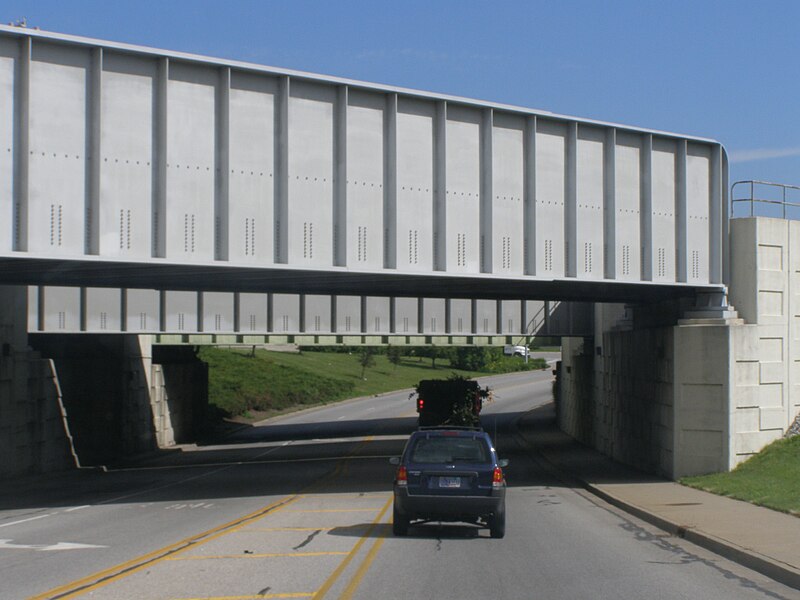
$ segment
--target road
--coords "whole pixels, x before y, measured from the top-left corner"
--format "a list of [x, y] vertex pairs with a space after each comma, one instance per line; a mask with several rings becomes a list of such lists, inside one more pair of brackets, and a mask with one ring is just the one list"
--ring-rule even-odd
[[526, 599], [794, 599], [798, 592], [651, 527], [554, 477], [526, 445], [513, 426], [521, 414], [551, 401], [551, 374], [546, 371], [493, 377], [485, 380], [496, 393], [481, 417], [503, 457], [508, 458], [507, 535], [503, 540], [490, 539], [487, 531], [464, 525], [434, 523], [412, 528], [407, 539], [391, 535], [391, 467], [386, 459], [399, 453], [416, 420], [408, 392], [361, 399], [278, 418], [237, 432], [216, 446], [178, 448], [124, 469], [95, 470], [22, 480], [0, 490], [0, 598], [187, 599], [335, 598]]

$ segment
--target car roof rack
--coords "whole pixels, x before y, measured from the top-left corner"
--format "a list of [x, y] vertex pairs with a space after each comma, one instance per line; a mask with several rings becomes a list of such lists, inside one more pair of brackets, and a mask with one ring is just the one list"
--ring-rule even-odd
[[451, 430], [474, 431], [483, 431], [483, 428], [480, 426], [466, 426], [444, 425], [439, 425], [435, 426], [419, 426], [417, 430], [425, 431], [436, 430]]

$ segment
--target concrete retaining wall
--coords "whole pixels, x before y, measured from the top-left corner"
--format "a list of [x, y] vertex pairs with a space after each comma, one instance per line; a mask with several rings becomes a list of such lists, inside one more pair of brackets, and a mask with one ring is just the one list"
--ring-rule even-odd
[[740, 318], [679, 318], [687, 307], [639, 307], [627, 311], [608, 305], [596, 307], [594, 340], [565, 341], [560, 380], [559, 424], [564, 431], [624, 463], [672, 477], [729, 470], [785, 433], [800, 411], [800, 222], [758, 217], [731, 221], [732, 280], [729, 297]]
[[74, 465], [68, 431], [65, 426], [65, 418], [52, 362], [44, 359], [27, 347], [26, 320], [26, 288], [0, 286], [0, 479], [8, 477], [32, 473], [42, 473], [64, 469]]
[[800, 411], [800, 221], [758, 217], [731, 220], [731, 282], [730, 299], [745, 322], [751, 325], [748, 331], [739, 335], [735, 349], [735, 388], [732, 400], [733, 438], [732, 461], [738, 463], [784, 434]]
[[31, 336], [32, 342], [42, 353], [53, 358], [68, 414], [76, 452], [84, 466], [112, 463], [125, 458], [194, 439], [198, 415], [202, 415], [207, 399], [207, 373], [204, 365], [194, 355], [190, 347], [182, 347], [171, 353], [162, 351], [163, 363], [154, 363], [150, 336], [94, 335], [90, 336], [46, 335]]
[[29, 348], [25, 320], [27, 291], [23, 288], [0, 287], [0, 479], [108, 463], [127, 457], [195, 439], [207, 405], [207, 370], [205, 364], [196, 359], [188, 346], [171, 353], [161, 351], [163, 364], [154, 364], [150, 336], [61, 336], [39, 335], [29, 337], [36, 350]]
[[673, 472], [674, 425], [673, 336], [670, 327], [653, 329], [608, 331], [595, 338], [583, 340], [569, 339], [562, 346], [563, 360], [561, 370], [561, 399], [558, 413], [560, 428], [579, 440], [622, 462], [646, 471], [671, 476]]

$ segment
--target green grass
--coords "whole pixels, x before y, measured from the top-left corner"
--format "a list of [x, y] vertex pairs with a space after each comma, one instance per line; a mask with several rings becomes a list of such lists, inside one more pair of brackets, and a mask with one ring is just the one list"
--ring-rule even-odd
[[800, 435], [774, 442], [730, 472], [683, 478], [680, 482], [689, 486], [763, 506], [800, 516]]
[[[467, 378], [488, 374], [484, 372], [453, 370], [446, 359], [437, 359], [435, 370], [429, 358], [403, 357], [397, 366], [390, 363], [385, 355], [375, 355], [375, 366], [366, 369], [362, 379], [362, 368], [358, 361], [358, 350], [348, 353], [304, 351], [300, 353], [289, 353], [258, 350], [253, 354], [249, 349], [225, 349], [201, 346], [198, 357], [209, 364], [209, 401], [226, 415], [236, 417], [242, 416], [259, 417], [320, 404], [414, 387], [422, 379], [446, 379], [454, 372]], [[502, 366], [512, 370], [522, 366], [523, 362], [517, 358], [505, 358]], [[532, 362], [531, 366], [545, 366]]]

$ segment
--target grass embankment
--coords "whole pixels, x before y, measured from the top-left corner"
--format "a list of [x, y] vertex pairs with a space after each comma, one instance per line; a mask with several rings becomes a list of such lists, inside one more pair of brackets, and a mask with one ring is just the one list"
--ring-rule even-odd
[[800, 435], [774, 442], [730, 472], [683, 478], [680, 482], [692, 487], [746, 501], [758, 505], [800, 516]]
[[[486, 372], [451, 369], [448, 359], [438, 358], [434, 369], [430, 359], [418, 357], [402, 357], [397, 365], [391, 364], [386, 355], [374, 355], [375, 364], [365, 370], [363, 379], [356, 349], [352, 354], [344, 353], [306, 351], [299, 353], [272, 352], [263, 350], [229, 349], [202, 347], [198, 356], [209, 365], [209, 402], [228, 417], [261, 418], [310, 406], [413, 387], [422, 379], [444, 379], [455, 373], [467, 377], [491, 374]], [[512, 371], [525, 366], [520, 358], [502, 357], [504, 371]], [[547, 365], [540, 359], [532, 359], [528, 368], [543, 368]]]

